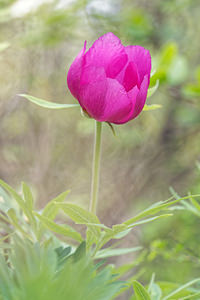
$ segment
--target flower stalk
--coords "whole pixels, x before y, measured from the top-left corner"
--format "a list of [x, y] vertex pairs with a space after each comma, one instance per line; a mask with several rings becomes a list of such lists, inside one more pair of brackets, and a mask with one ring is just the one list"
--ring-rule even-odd
[[95, 121], [95, 136], [94, 145], [93, 162], [92, 177], [91, 192], [90, 207], [89, 211], [95, 214], [96, 214], [97, 207], [98, 201], [99, 180], [100, 163], [101, 149], [101, 139], [102, 127], [102, 123], [97, 121]]

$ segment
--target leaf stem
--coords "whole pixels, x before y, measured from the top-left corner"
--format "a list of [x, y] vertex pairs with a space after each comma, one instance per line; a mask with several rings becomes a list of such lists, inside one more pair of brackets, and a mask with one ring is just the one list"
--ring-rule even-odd
[[94, 145], [93, 162], [92, 179], [91, 190], [90, 209], [89, 209], [92, 213], [96, 214], [98, 199], [99, 179], [100, 162], [101, 144], [101, 140], [102, 124], [101, 122], [95, 121], [95, 136]]

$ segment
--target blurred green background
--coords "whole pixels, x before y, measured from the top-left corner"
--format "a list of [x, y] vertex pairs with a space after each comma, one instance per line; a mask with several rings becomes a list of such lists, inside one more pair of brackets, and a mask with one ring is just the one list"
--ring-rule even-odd
[[[188, 191], [200, 193], [200, 177], [196, 165], [200, 157], [200, 63], [199, 59], [200, 29], [199, 17], [200, 5], [199, 0], [137, 0], [85, 0], [81, 1], [63, 0], [34, 0], [0, 0], [0, 121], [0, 177], [14, 187], [18, 187], [21, 181], [25, 181], [32, 186], [39, 208], [56, 195], [69, 188], [72, 190], [68, 201], [88, 206], [89, 201], [94, 121], [81, 116], [79, 109], [60, 111], [46, 110], [28, 102], [16, 95], [24, 93], [51, 101], [63, 103], [76, 103], [66, 86], [66, 76], [69, 66], [82, 47], [86, 39], [89, 47], [101, 34], [111, 31], [120, 37], [125, 45], [139, 44], [149, 49], [152, 55], [153, 67], [156, 71], [151, 80], [151, 86], [159, 79], [160, 83], [158, 91], [148, 100], [149, 104], [161, 104], [162, 108], [152, 112], [143, 112], [136, 120], [121, 126], [115, 126], [117, 137], [113, 136], [109, 127], [105, 124], [103, 130], [103, 142], [99, 215], [101, 221], [108, 225], [119, 223], [149, 204], [170, 197], [169, 187], [171, 186], [183, 196]], [[141, 227], [141, 231], [137, 231], [125, 242], [128, 246], [142, 244], [146, 249], [146, 258], [140, 271], [142, 280], [146, 282], [155, 271], [156, 279], [183, 282], [196, 276], [200, 268], [200, 262], [198, 256], [200, 248], [199, 220], [189, 212], [180, 211], [170, 219]]]

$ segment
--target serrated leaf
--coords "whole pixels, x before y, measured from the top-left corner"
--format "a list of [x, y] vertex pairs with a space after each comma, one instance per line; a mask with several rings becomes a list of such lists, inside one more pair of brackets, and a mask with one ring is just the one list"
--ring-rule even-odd
[[[100, 222], [96, 215], [92, 214], [94, 213], [89, 212], [81, 207], [77, 205], [69, 203], [58, 203], [57, 205], [62, 209], [64, 213], [68, 215], [76, 224], [84, 224], [88, 226], [88, 228], [90, 228], [97, 237], [100, 236], [101, 230], [100, 228], [96, 226], [96, 224], [100, 224]], [[91, 223], [91, 225], [88, 225], [88, 223]], [[92, 223], [94, 223], [94, 227], [93, 225]]]
[[135, 281], [133, 283], [134, 293], [135, 291], [136, 300], [151, 300], [149, 293], [147, 291], [139, 282]]
[[25, 94], [19, 94], [19, 96], [23, 97], [35, 104], [39, 106], [44, 108], [55, 109], [65, 109], [77, 107], [81, 107], [80, 106], [79, 104], [61, 104], [53, 102], [50, 102], [33, 96]]
[[63, 235], [72, 238], [77, 241], [80, 242], [83, 240], [80, 234], [81, 233], [76, 232], [73, 228], [67, 225], [63, 226], [56, 223], [46, 217], [39, 214], [35, 212], [35, 214], [37, 217], [42, 223], [45, 227], [52, 231], [61, 235]]

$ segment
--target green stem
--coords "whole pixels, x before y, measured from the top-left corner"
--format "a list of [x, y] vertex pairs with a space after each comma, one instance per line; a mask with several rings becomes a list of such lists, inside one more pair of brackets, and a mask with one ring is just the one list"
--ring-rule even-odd
[[99, 179], [100, 160], [101, 146], [101, 140], [102, 124], [101, 122], [95, 121], [95, 135], [94, 148], [93, 161], [92, 180], [91, 191], [90, 208], [90, 212], [96, 214], [98, 199]]

